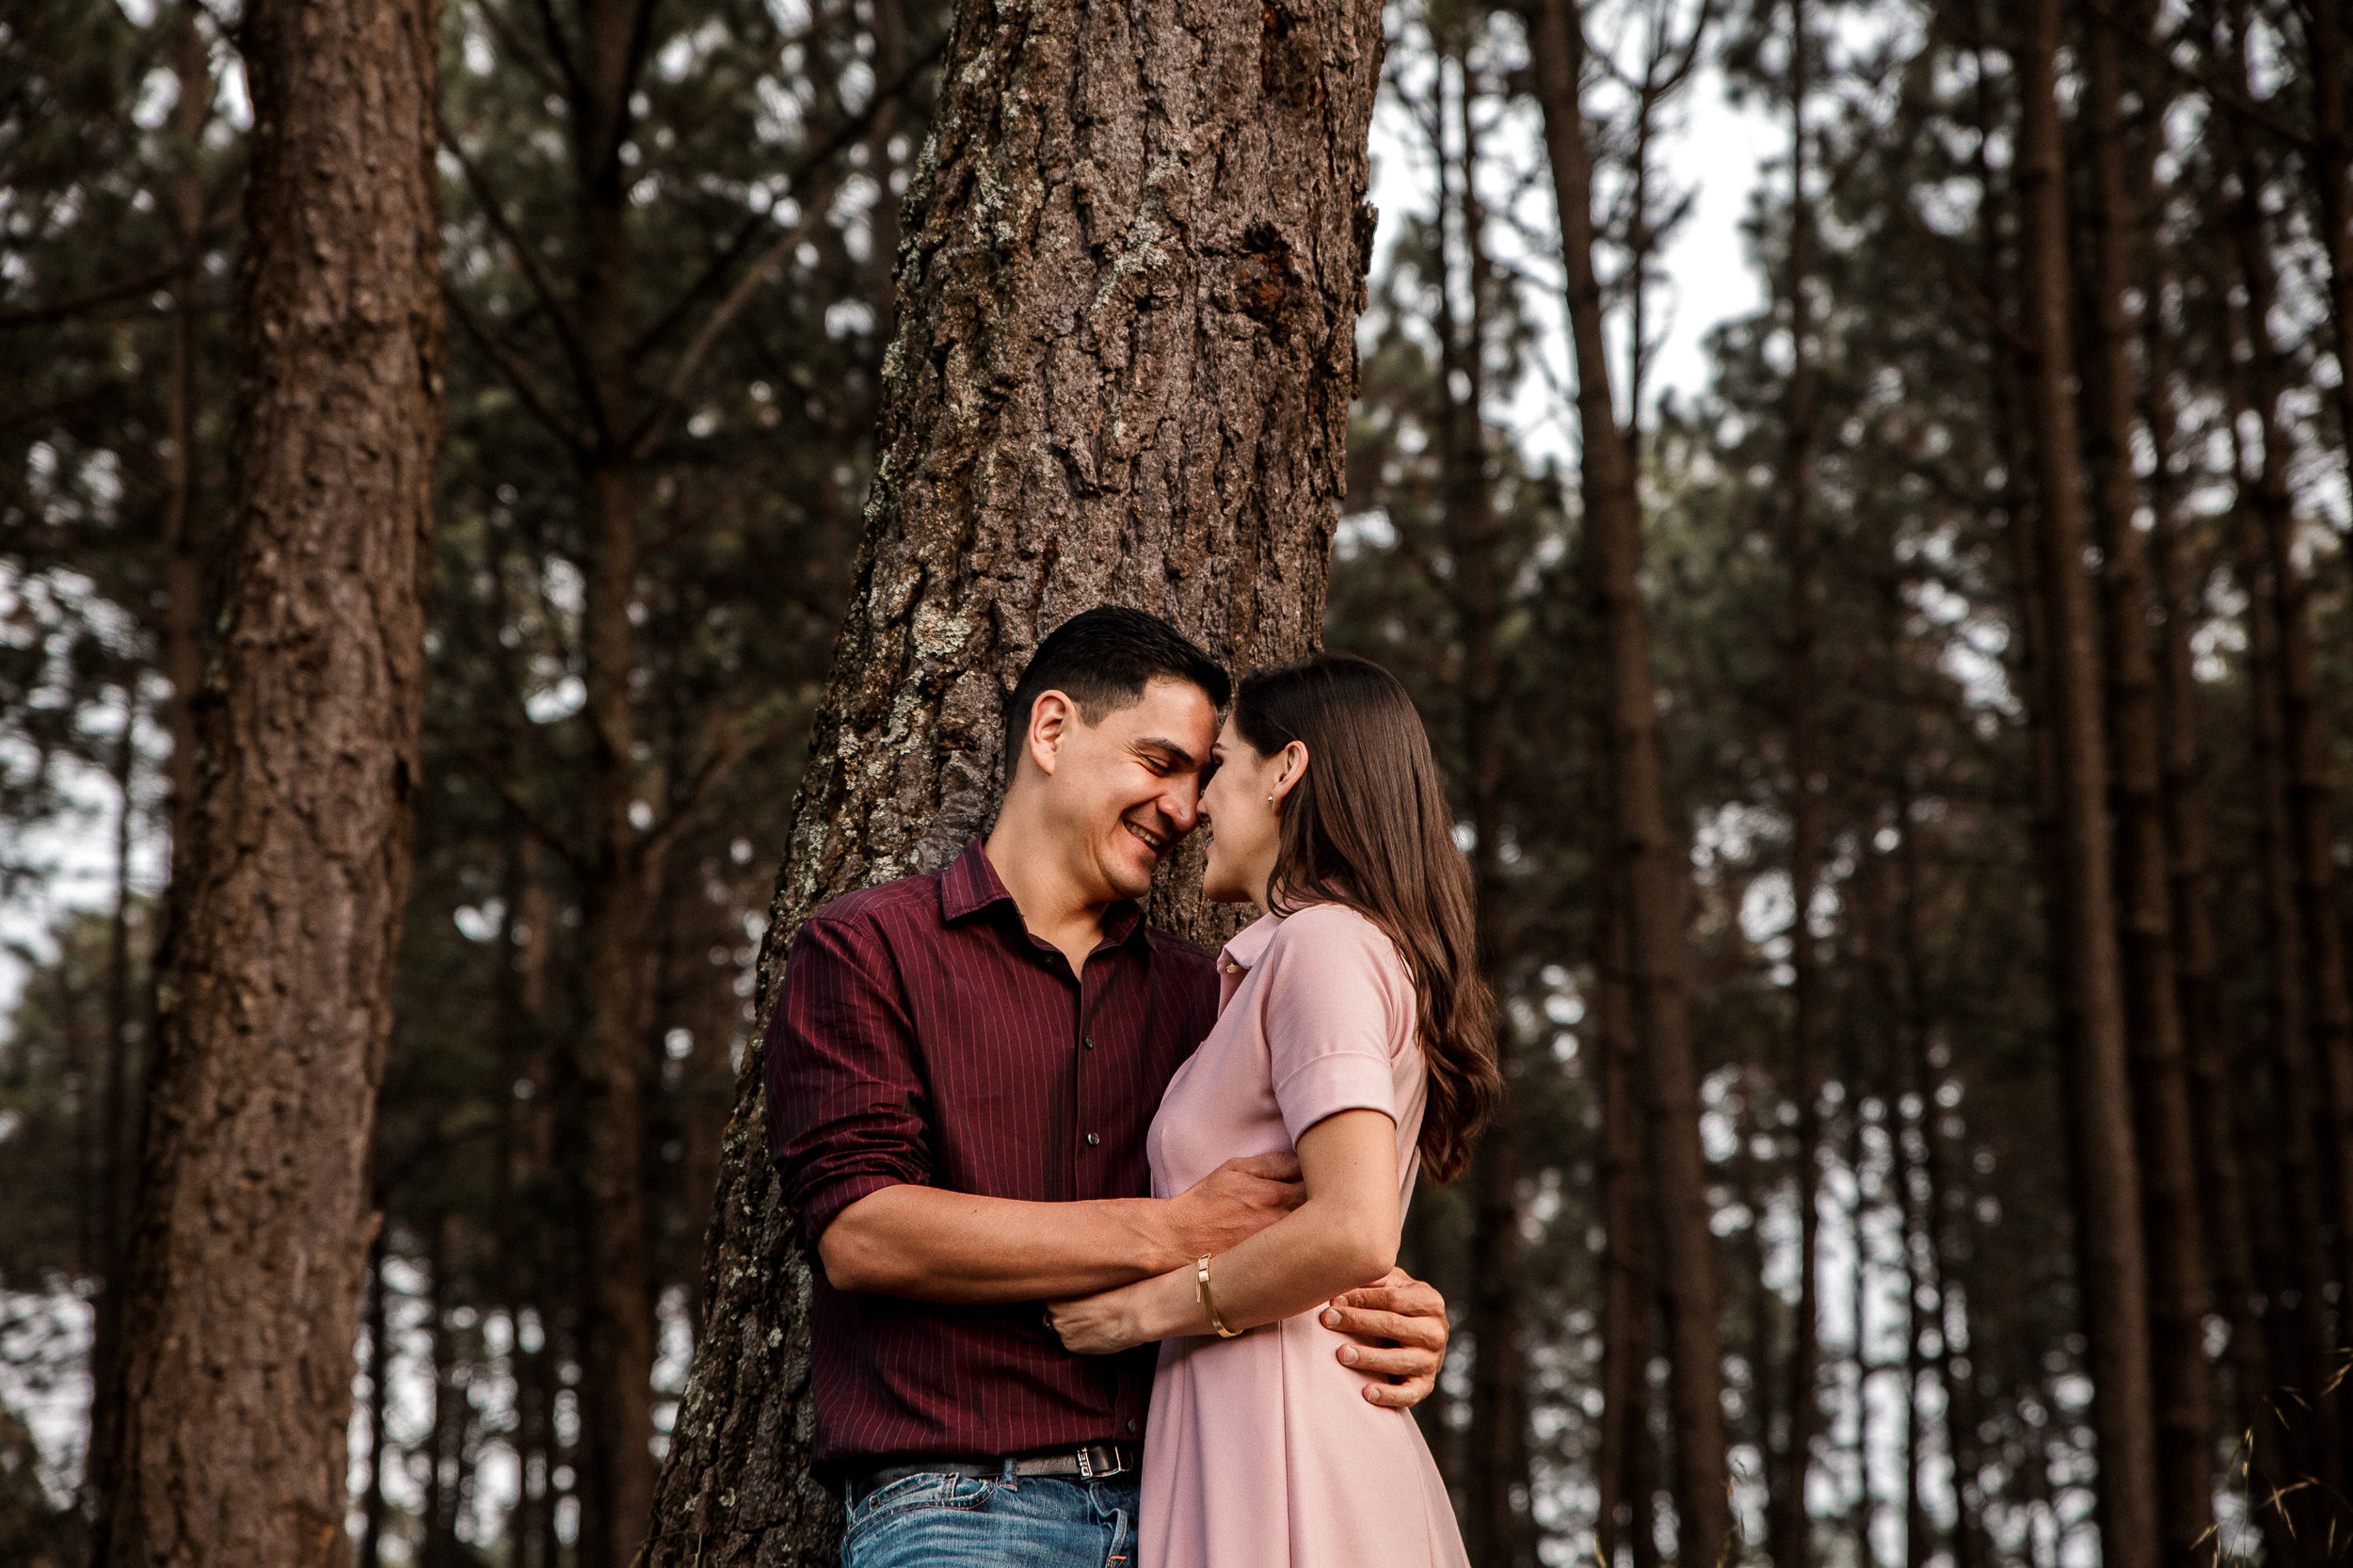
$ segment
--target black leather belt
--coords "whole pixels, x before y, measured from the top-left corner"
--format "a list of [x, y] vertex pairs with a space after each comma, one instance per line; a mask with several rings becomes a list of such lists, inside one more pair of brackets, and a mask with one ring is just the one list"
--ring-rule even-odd
[[943, 1458], [887, 1465], [847, 1473], [845, 1480], [851, 1508], [877, 1490], [895, 1481], [916, 1476], [940, 1474], [986, 1479], [1003, 1477], [1009, 1462], [1016, 1477], [1074, 1477], [1091, 1480], [1135, 1473], [1140, 1464], [1140, 1449], [1131, 1444], [1096, 1444], [998, 1459]]

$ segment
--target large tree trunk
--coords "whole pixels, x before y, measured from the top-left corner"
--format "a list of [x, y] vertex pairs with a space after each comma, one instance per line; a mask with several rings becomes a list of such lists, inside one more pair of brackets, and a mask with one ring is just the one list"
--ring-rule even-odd
[[199, 765], [187, 842], [176, 867], [155, 1088], [126, 1299], [106, 1560], [124, 1565], [318, 1563], [345, 1553], [345, 1446], [361, 1281], [371, 1229], [365, 1165], [389, 1019], [387, 993], [408, 872], [442, 346], [435, 141], [436, 14], [430, 0], [256, 0], [244, 13], [241, 42], [255, 108], [240, 317], [239, 489], [220, 633], [199, 706]]
[[[1356, 368], [1353, 331], [1371, 240], [1366, 138], [1383, 50], [1379, 8], [1364, 2], [1220, 0], [1142, 28], [1128, 8], [1094, 3], [1048, 12], [967, 0], [949, 47], [930, 142], [907, 196], [896, 341], [887, 362], [879, 459], [858, 562], [762, 951], [763, 993], [770, 994], [790, 936], [813, 909], [848, 889], [939, 866], [992, 818], [1001, 769], [1000, 702], [1035, 643], [1069, 614], [1110, 600], [1161, 613], [1240, 669], [1294, 658], [1316, 645]], [[840, 1524], [836, 1501], [808, 1479], [807, 1270], [765, 1160], [760, 1051], [744, 1062], [707, 1253], [710, 1309], [662, 1477], [650, 1559], [654, 1564], [830, 1563]], [[1197, 899], [1197, 853], [1177, 856], [1151, 902], [1154, 920], [1209, 941], [1233, 922]]]
[[2065, 186], [2055, 77], [2060, 29], [2059, 0], [2032, 0], [2014, 56], [2022, 99], [2016, 175], [2021, 201], [2025, 336], [2034, 354], [2028, 401], [2035, 433], [2036, 527], [2049, 658], [2042, 683], [2048, 703], [2038, 718], [2050, 730], [2057, 852], [2050, 936], [2059, 954], [2060, 1004], [2071, 1019], [2065, 1054], [2070, 1141], [2077, 1200], [2074, 1228], [2100, 1477], [2098, 1492], [2104, 1561], [2113, 1568], [2147, 1568], [2158, 1560], [2155, 1447], [2149, 1373], [2148, 1307], [2121, 969], [2115, 921], [2096, 624], [2084, 561], [2088, 540], [2073, 383]]
[[1561, 226], [1577, 378], [1584, 519], [1583, 589], [1598, 629], [1605, 722], [1599, 756], [1612, 851], [1599, 870], [1622, 899], [1633, 1016], [1641, 1048], [1658, 1236], [1658, 1287], [1665, 1316], [1675, 1459], [1673, 1491], [1684, 1563], [1714, 1563], [1731, 1532], [1720, 1325], [1687, 981], [1688, 863], [1668, 825], [1646, 614], [1641, 588], [1641, 517], [1630, 444], [1615, 418], [1593, 250], [1592, 172], [1579, 79], [1585, 53], [1576, 0], [1539, 0], [1531, 18], [1533, 64]]
[[[2148, 14], [2137, 7], [2089, 22], [2084, 41], [2088, 71], [2081, 102], [2089, 152], [2091, 287], [2084, 317], [2086, 435], [2097, 498], [2105, 614], [2106, 700], [2113, 764], [2111, 795], [2124, 1016], [2145, 1231], [2160, 1526], [2167, 1568], [2195, 1568], [2213, 1528], [2214, 1421], [2204, 1330], [2209, 1300], [2196, 1151], [2178, 999], [2147, 542], [2136, 520], [2141, 491], [2133, 458], [2136, 415], [2133, 332], [2126, 299], [2140, 281], [2129, 249], [2153, 193], [2150, 173], [2137, 167], [2139, 202], [2128, 189], [2120, 28], [2148, 34]], [[2136, 166], [2146, 164], [2145, 147], [2130, 153]]]

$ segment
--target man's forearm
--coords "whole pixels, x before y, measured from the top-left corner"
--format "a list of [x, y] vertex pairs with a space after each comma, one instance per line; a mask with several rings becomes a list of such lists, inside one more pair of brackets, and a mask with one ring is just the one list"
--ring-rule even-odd
[[1123, 1286], [1192, 1261], [1184, 1255], [1164, 1202], [1148, 1198], [1044, 1203], [992, 1198], [914, 1185], [898, 1185], [869, 1193], [840, 1212], [822, 1236], [818, 1253], [835, 1288], [948, 1304], [975, 1304], [1068, 1298]]

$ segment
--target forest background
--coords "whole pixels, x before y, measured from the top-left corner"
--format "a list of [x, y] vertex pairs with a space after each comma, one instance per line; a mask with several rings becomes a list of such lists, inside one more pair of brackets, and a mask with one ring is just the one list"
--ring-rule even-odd
[[[2348, 410], [2353, 327], [2343, 11], [2326, 0], [2007, 5], [2001, 0], [1545, 0], [1522, 9], [1422, 0], [1387, 8], [1373, 251], [1322, 638], [1397, 669], [1426, 712], [1473, 853], [1513, 1093], [1468, 1179], [1417, 1197], [1405, 1257], [1456, 1310], [1448, 1376], [1421, 1414], [1479, 1562], [1929, 1564], [2333, 1560], [2353, 1543], [2353, 1398], [2343, 1397], [2353, 1263], [2353, 1007], [2347, 1004]], [[348, 1522], [359, 1563], [617, 1568], [631, 1560], [708, 1316], [706, 1252], [776, 873], [852, 582], [897, 310], [892, 266], [953, 20], [936, 0], [449, 0], [439, 20], [440, 268], [448, 331], [414, 853], [366, 1181], [374, 1231], [355, 1352]], [[223, 7], [26, 2], [0, 26], [0, 893], [40, 912], [0, 1048], [0, 1560], [79, 1563], [100, 1512], [85, 1426], [115, 1340], [160, 1002], [152, 969], [231, 532], [249, 125], [236, 17]], [[1718, 76], [1779, 151], [1737, 150], [1756, 306], [1707, 335], [1705, 380], [1661, 392], [1666, 248], [1693, 211], [1675, 136], [1697, 73]], [[1611, 707], [1632, 658], [1649, 727]]]

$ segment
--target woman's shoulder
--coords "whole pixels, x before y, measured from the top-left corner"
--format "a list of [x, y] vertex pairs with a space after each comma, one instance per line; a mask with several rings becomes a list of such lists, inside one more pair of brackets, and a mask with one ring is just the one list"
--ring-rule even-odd
[[1360, 964], [1368, 960], [1382, 968], [1403, 971], [1403, 963], [1388, 935], [1373, 920], [1350, 905], [1330, 902], [1305, 904], [1278, 921], [1269, 954], [1283, 953], [1293, 958], [1324, 959]]

